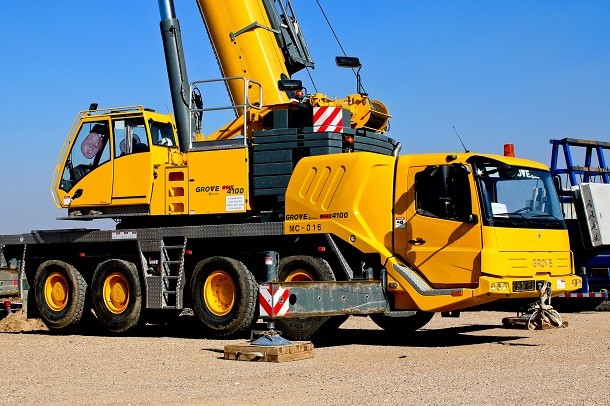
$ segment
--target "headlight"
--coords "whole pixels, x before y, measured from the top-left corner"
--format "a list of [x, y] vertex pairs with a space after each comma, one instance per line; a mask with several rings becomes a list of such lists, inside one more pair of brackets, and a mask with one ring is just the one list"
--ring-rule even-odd
[[502, 291], [503, 292], [507, 292], [509, 288], [507, 282], [496, 282], [491, 284], [490, 289], [493, 292], [498, 292]]

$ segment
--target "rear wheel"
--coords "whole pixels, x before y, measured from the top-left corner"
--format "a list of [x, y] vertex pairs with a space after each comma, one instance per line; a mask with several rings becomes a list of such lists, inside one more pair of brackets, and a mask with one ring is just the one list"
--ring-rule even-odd
[[[335, 277], [329, 265], [325, 260], [308, 256], [290, 256], [281, 259], [278, 266], [278, 276], [280, 281], [291, 282], [322, 281], [336, 281]], [[278, 328], [284, 336], [294, 340], [304, 340], [310, 338], [316, 333], [319, 335], [329, 333], [333, 330], [336, 330], [347, 318], [347, 316], [321, 316], [319, 317], [298, 318], [290, 319], [278, 319], [277, 324]]]
[[54, 329], [64, 328], [77, 323], [81, 320], [85, 304], [85, 297], [87, 285], [81, 274], [71, 265], [61, 261], [52, 260], [42, 263], [37, 269], [34, 280], [34, 290], [36, 306], [41, 317], [48, 327]]
[[371, 314], [370, 317], [378, 326], [385, 330], [390, 332], [390, 333], [398, 335], [415, 331], [423, 327], [431, 320], [435, 313], [431, 312], [417, 311], [414, 316], [402, 317], [391, 317], [381, 314]]
[[240, 332], [250, 327], [254, 320], [257, 300], [258, 288], [255, 278], [241, 261], [225, 257], [212, 257], [199, 262], [196, 266], [191, 279], [191, 292], [194, 312], [207, 330], [216, 336], [225, 336]]
[[92, 306], [97, 318], [108, 331], [117, 333], [126, 331], [137, 325], [141, 315], [142, 307], [141, 287], [136, 266], [132, 262], [116, 259], [111, 259], [98, 265], [94, 273], [91, 289]]

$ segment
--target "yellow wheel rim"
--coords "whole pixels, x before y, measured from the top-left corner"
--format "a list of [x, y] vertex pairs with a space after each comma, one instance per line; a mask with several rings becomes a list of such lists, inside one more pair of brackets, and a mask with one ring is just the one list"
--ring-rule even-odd
[[44, 286], [44, 296], [47, 306], [52, 310], [58, 312], [64, 309], [68, 305], [69, 289], [69, 284], [67, 278], [62, 274], [58, 272], [53, 272], [46, 278]]
[[311, 281], [315, 281], [316, 279], [310, 272], [300, 269], [298, 269], [293, 271], [286, 277], [285, 282], [298, 282]]
[[225, 271], [214, 271], [206, 278], [203, 289], [203, 296], [206, 306], [214, 315], [223, 316], [229, 313], [234, 308], [236, 288], [233, 280]]
[[116, 272], [107, 276], [104, 281], [103, 288], [103, 295], [104, 301], [108, 310], [115, 314], [119, 314], [125, 311], [129, 303], [130, 295], [130, 286], [128, 280], [121, 274]]

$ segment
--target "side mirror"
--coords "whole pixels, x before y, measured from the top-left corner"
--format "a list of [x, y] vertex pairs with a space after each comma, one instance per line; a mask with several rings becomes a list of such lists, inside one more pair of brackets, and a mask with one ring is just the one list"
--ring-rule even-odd
[[300, 80], [284, 79], [278, 81], [278, 89], [281, 91], [298, 91], [303, 89], [302, 81]]
[[357, 84], [357, 93], [363, 96], [367, 96], [362, 86], [360, 74], [360, 70], [362, 66], [359, 60], [360, 59], [356, 57], [340, 56], [336, 56], [335, 60], [338, 67], [355, 69], [356, 78]]
[[469, 214], [464, 221], [465, 223], [470, 224], [474, 224], [478, 223], [478, 216], [475, 214]]
[[563, 189], [562, 184], [562, 180], [560, 176], [558, 175], [554, 175], [553, 178], [553, 182], [556, 190], [558, 194], [562, 194], [561, 193]]
[[359, 60], [360, 59], [356, 57], [342, 56], [338, 56], [335, 58], [336, 64], [339, 67], [350, 68], [359, 68], [362, 66]]

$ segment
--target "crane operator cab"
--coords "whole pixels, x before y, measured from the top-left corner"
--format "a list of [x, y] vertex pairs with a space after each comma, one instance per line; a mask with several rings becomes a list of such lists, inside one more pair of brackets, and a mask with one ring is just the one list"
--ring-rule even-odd
[[176, 146], [175, 127], [171, 116], [154, 113], [141, 107], [106, 110], [91, 110], [80, 113], [64, 145], [64, 150], [56, 168], [52, 189], [57, 207], [68, 208], [69, 217], [117, 217], [123, 213], [138, 214], [149, 214], [156, 178], [155, 168], [183, 164], [182, 156]]

